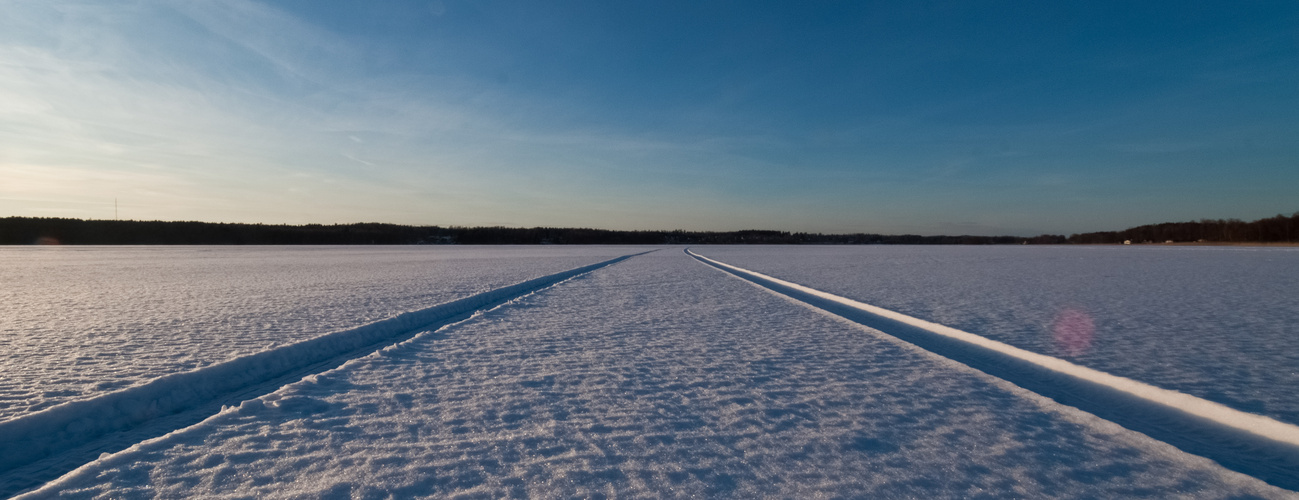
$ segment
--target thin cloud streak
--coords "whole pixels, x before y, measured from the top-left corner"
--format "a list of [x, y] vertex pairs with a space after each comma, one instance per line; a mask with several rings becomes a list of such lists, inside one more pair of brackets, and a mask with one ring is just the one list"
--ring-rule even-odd
[[[269, 214], [315, 213], [337, 222], [357, 219], [331, 207], [330, 200], [353, 199], [357, 208], [387, 206], [394, 197], [408, 204], [400, 223], [473, 223], [476, 210], [489, 213], [496, 207], [475, 203], [460, 205], [476, 194], [514, 190], [513, 204], [556, 205], [585, 187], [583, 178], [599, 177], [601, 171], [637, 170], [626, 166], [628, 158], [687, 150], [706, 156], [713, 153], [695, 143], [687, 146], [600, 134], [546, 133], [508, 128], [496, 120], [429, 100], [430, 94], [403, 87], [401, 80], [350, 78], [340, 75], [357, 55], [327, 33], [296, 22], [282, 13], [246, 1], [231, 5], [197, 4], [179, 9], [219, 37], [195, 45], [219, 54], [212, 44], [249, 52], [275, 70], [273, 85], [211, 70], [223, 61], [207, 61], [208, 67], [191, 66], [184, 54], [150, 54], [140, 47], [156, 43], [123, 30], [102, 29], [103, 38], [75, 57], [43, 48], [0, 46], [7, 64], [0, 78], [7, 102], [29, 102], [0, 120], [0, 131], [7, 137], [6, 166], [18, 161], [48, 173], [47, 180], [73, 172], [98, 172], [94, 189], [66, 188], [60, 195], [76, 201], [94, 197], [110, 179], [116, 192], [134, 184], [159, 186], [135, 202], [155, 207], [146, 217], [186, 218], [202, 212], [193, 203], [179, 204], [156, 193], [178, 191], [183, 199], [237, 200], [241, 206], [255, 206]], [[520, 168], [563, 181], [553, 183], [551, 195], [513, 188]], [[279, 179], [297, 172], [325, 172], [349, 181], [305, 188], [286, 185]], [[294, 88], [311, 88], [316, 95], [331, 94], [340, 101], [328, 109], [280, 94]], [[518, 150], [538, 145], [552, 148], [545, 158]], [[582, 179], [569, 175], [573, 163], [586, 163]], [[402, 194], [411, 184], [424, 185], [419, 196]], [[13, 200], [21, 188], [4, 188], [0, 195]], [[87, 44], [91, 41], [80, 37], [60, 40], [64, 44]], [[338, 137], [368, 139], [339, 147]], [[285, 192], [317, 195], [305, 199], [283, 198]], [[531, 224], [547, 224], [545, 217], [523, 218]], [[26, 186], [49, 186], [33, 178], [22, 181]], [[281, 34], [271, 38], [253, 35], [270, 30]], [[560, 210], [558, 216], [572, 217], [575, 211]], [[84, 18], [98, 18], [97, 13], [82, 11]], [[611, 225], [579, 217], [591, 225]], [[516, 146], [495, 152], [497, 144]], [[396, 167], [377, 171], [378, 164]]]
[[[781, 69], [780, 53], [755, 59], [723, 81], [679, 75], [640, 45], [594, 47], [600, 43], [640, 42], [624, 33], [547, 31], [507, 24], [508, 5], [486, 8], [448, 2], [411, 28], [419, 38], [408, 44], [257, 1], [39, 2], [13, 1], [0, 25], [0, 169], [23, 181], [0, 183], [3, 215], [24, 215], [33, 199], [90, 205], [106, 186], [128, 191], [143, 218], [283, 222], [384, 222], [471, 225], [506, 220], [522, 225], [579, 225], [614, 228], [739, 229], [753, 227], [793, 230], [933, 233], [963, 227], [1053, 229], [1046, 216], [1069, 221], [1054, 230], [1095, 230], [1123, 224], [1124, 206], [1165, 205], [1170, 218], [1248, 216], [1216, 211], [1232, 202], [1196, 205], [1183, 201], [1188, 190], [1234, 193], [1245, 185], [1153, 181], [1189, 154], [1205, 167], [1183, 178], [1208, 179], [1225, 167], [1204, 159], [1264, 139], [1236, 169], [1275, 186], [1296, 175], [1268, 171], [1294, 148], [1276, 147], [1285, 131], [1251, 137], [1254, 126], [1201, 103], [1239, 85], [1267, 85], [1285, 66], [1264, 62], [1239, 70], [1244, 80], [1215, 76], [1236, 64], [1221, 54], [1250, 55], [1253, 41], [1219, 37], [1167, 53], [1204, 52], [1209, 59], [1199, 78], [1123, 100], [1073, 80], [1082, 70], [997, 81], [965, 67], [972, 89], [898, 90], [938, 64], [924, 59], [889, 65], [887, 49], [864, 55], [878, 74], [834, 86], [782, 89], [787, 82], [822, 83]], [[939, 54], [952, 60], [970, 52], [937, 39], [917, 48], [885, 39], [911, 55]], [[1105, 55], [1078, 54], [1083, 70], [1121, 76], [1131, 69]], [[557, 27], [580, 28], [591, 12], [535, 12]], [[670, 70], [641, 76], [603, 73], [592, 61]], [[710, 58], [682, 62], [685, 68], [711, 68], [731, 54], [723, 43]], [[1253, 195], [1248, 210], [1280, 203], [1285, 196], [1274, 190]], [[1013, 64], [1018, 53], [971, 58], [990, 66]], [[1153, 121], [1183, 107], [1191, 120]], [[943, 225], [954, 214], [973, 214], [964, 226]], [[1194, 124], [1210, 117], [1230, 126], [1220, 130]], [[828, 59], [794, 68], [842, 67]], [[1082, 101], [1048, 99], [1057, 91]], [[60, 174], [78, 180], [54, 186]], [[1051, 67], [1070, 68], [1070, 61], [1052, 61]], [[889, 70], [906, 74], [888, 82]]]

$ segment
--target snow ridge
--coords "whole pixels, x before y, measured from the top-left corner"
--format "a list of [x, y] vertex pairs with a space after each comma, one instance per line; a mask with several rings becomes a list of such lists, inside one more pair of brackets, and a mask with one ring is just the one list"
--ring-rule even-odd
[[1299, 491], [1299, 427], [1262, 416], [1243, 412], [1218, 403], [1074, 364], [1065, 360], [1028, 351], [963, 331], [821, 291], [714, 260], [686, 249], [686, 253], [703, 263], [777, 293], [883, 332], [936, 354], [967, 365], [1059, 402], [1082, 410], [1170, 444], [1188, 452], [1209, 458], [1230, 469], [1253, 476], [1280, 487]]
[[12, 420], [0, 422], [0, 474], [86, 444], [108, 435], [140, 427], [155, 419], [179, 413], [238, 393], [244, 390], [343, 356], [356, 357], [370, 352], [402, 336], [438, 323], [497, 305], [557, 283], [649, 252], [641, 252], [533, 279], [420, 310], [408, 312], [383, 320], [182, 373], [167, 375], [144, 384], [84, 400], [69, 402]]

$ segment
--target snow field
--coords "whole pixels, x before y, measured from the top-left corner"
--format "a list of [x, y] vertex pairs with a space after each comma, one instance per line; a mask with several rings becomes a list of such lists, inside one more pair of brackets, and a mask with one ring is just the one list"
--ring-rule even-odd
[[96, 461], [24, 498], [220, 497], [311, 498], [342, 496], [361, 498], [428, 496], [455, 498], [502, 497], [896, 497], [955, 498], [1040, 497], [1093, 498], [1144, 496], [1286, 498], [1287, 493], [1073, 409], [1062, 407], [956, 363], [935, 359], [871, 330], [801, 307], [704, 266], [675, 250], [636, 257], [527, 296], [463, 322], [427, 333], [226, 411], [202, 423]]
[[629, 257], [621, 257], [603, 262], [533, 279], [349, 330], [337, 332], [187, 372], [168, 375], [142, 385], [84, 400], [70, 402], [42, 411], [0, 423], [0, 474], [35, 461], [88, 443], [108, 433], [128, 430], [160, 417], [178, 413], [231, 394], [338, 357], [360, 352], [406, 333], [517, 297], [566, 279], [624, 260]]
[[0, 348], [0, 422], [64, 403], [135, 386], [169, 374], [188, 371], [341, 330], [348, 329], [541, 276], [640, 251], [625, 247], [6, 247], [0, 248]]
[[[1010, 246], [699, 246], [693, 252], [760, 273], [967, 332], [1033, 352], [1204, 399], [1295, 425], [1299, 420], [1299, 301], [1294, 300], [1299, 286], [1299, 249], [1232, 247]], [[1071, 319], [1081, 319], [1085, 342], [1075, 343], [1061, 337]]]
[[1067, 361], [1038, 354], [942, 325], [933, 323], [754, 272], [711, 259], [686, 250], [687, 254], [712, 266], [792, 299], [874, 328], [936, 354], [964, 364], [1070, 406], [1076, 407], [1178, 447], [1183, 450], [1210, 458], [1230, 468], [1287, 488], [1299, 489], [1299, 479], [1294, 473], [1299, 467], [1299, 427], [1260, 416], [1238, 411], [1220, 404], [1076, 365]]

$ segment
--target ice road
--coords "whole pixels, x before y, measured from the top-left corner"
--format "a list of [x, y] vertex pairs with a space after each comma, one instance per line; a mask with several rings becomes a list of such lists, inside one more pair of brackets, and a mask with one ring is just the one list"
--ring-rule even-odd
[[702, 263], [678, 249], [664, 249], [542, 282], [499, 305], [484, 306], [468, 317], [399, 335], [396, 342], [224, 409], [205, 420], [100, 457], [28, 493], [22, 498], [223, 497], [305, 498], [466, 497], [935, 497], [1236, 497], [1291, 498], [1295, 494], [1029, 390], [876, 329], [783, 296]]

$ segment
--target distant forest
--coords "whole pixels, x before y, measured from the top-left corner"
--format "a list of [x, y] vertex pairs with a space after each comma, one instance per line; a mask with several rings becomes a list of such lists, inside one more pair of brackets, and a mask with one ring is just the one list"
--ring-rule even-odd
[[1252, 243], [1275, 242], [1299, 242], [1299, 216], [1298, 212], [1288, 217], [1282, 215], [1250, 222], [1233, 219], [1144, 225], [1120, 231], [1026, 237], [1002, 236], [943, 236], [797, 233], [761, 230], [721, 232], [679, 231], [622, 231], [576, 228], [530, 228], [410, 226], [374, 223], [323, 225], [280, 225], [186, 222], [94, 220], [20, 217], [0, 218], [0, 245], [51, 244], [98, 245], [237, 245], [477, 244], [840, 244], [986, 245], [991, 244], [1096, 244], [1190, 242]]
[[1140, 226], [1116, 232], [1097, 232], [1071, 235], [1067, 239], [1067, 243], [1091, 244], [1111, 244], [1129, 241], [1136, 243], [1189, 242], [1260, 243], [1299, 242], [1299, 211], [1288, 217], [1283, 215], [1247, 222], [1236, 219], [1218, 220], [1203, 219], [1195, 222], [1164, 223]]

